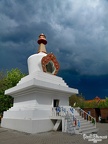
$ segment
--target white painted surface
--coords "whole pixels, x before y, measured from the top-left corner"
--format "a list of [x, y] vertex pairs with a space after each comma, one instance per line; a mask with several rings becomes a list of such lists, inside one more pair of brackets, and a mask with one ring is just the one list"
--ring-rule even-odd
[[30, 80], [34, 79], [39, 80], [42, 82], [49, 82], [50, 85], [50, 83], [54, 84], [68, 87], [68, 86], [62, 78], [51, 74], [40, 71], [36, 71], [38, 72], [33, 72], [33, 73], [28, 75], [20, 80], [18, 84], [16, 85], [19, 85], [29, 81]]
[[28, 68], [29, 74], [30, 74], [37, 71], [43, 71], [42, 68], [41, 64], [41, 60], [44, 56], [48, 55], [42, 52], [40, 52], [40, 53], [32, 55], [28, 58]]
[[66, 121], [65, 117], [62, 117], [62, 132], [67, 132], [67, 119]]
[[[54, 126], [51, 121], [50, 118], [52, 114], [53, 100], [55, 99], [59, 99], [60, 103], [58, 104], [61, 106], [67, 106], [69, 105], [69, 101], [68, 99], [70, 95], [74, 93], [78, 93], [78, 91], [77, 89], [73, 89], [66, 86], [59, 85], [43, 81], [32, 78], [34, 79], [28, 80], [30, 81], [25, 81], [10, 89], [5, 91], [6, 94], [14, 97], [14, 104], [12, 108], [5, 112], [4, 113], [1, 125], [3, 127], [31, 133], [35, 133], [47, 131], [53, 129], [53, 125]], [[44, 125], [44, 119], [46, 122], [46, 118], [49, 122], [50, 121], [48, 126], [47, 123], [48, 125], [47, 121], [45, 126], [41, 126], [39, 127], [37, 126], [40, 120], [42, 120]], [[20, 126], [16, 126], [16, 121], [17, 123], [17, 125], [21, 125]], [[33, 123], [36, 126], [32, 127]], [[38, 130], [33, 130], [36, 129]], [[29, 127], [28, 125], [29, 123]]]
[[53, 124], [51, 120], [50, 119], [46, 119], [30, 120], [19, 119], [15, 118], [17, 119], [12, 119], [8, 118], [7, 120], [7, 118], [3, 118], [2, 121], [2, 127], [8, 128], [10, 129], [17, 130], [22, 132], [33, 133], [31, 134], [36, 133], [44, 132], [52, 130], [54, 125]]
[[46, 56], [46, 54], [41, 52], [40, 53], [33, 55], [28, 58], [28, 63], [29, 75], [21, 79], [17, 85], [16, 86], [5, 91], [5, 94], [14, 97], [14, 103], [13, 107], [8, 110], [9, 111], [4, 112], [3, 117], [1, 124], [2, 127], [8, 128], [25, 132], [31, 133], [35, 133], [48, 131], [53, 129], [53, 124], [50, 118], [52, 114], [53, 100], [55, 99], [59, 99], [59, 105], [62, 106], [68, 106], [69, 104], [69, 99], [67, 98], [73, 94], [78, 93], [78, 89], [69, 88], [62, 78], [48, 73], [44, 73], [42, 69], [41, 62], [42, 57]]

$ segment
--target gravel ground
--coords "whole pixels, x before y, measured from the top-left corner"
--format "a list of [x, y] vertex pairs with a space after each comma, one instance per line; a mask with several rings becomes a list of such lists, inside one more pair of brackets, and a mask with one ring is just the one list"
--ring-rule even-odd
[[[0, 144], [91, 144], [95, 142], [91, 141], [88, 141], [86, 138], [84, 141], [83, 136], [84, 135], [73, 135], [65, 133], [59, 132], [52, 132], [54, 131], [42, 133], [36, 134], [31, 134], [20, 132], [13, 130], [2, 128], [0, 128]], [[97, 134], [99, 136], [108, 136], [108, 124], [104, 123], [105, 124], [101, 123], [97, 123], [97, 128], [99, 128], [99, 130]], [[101, 140], [103, 141], [99, 141], [96, 143], [101, 144], [108, 144], [108, 138], [106, 139]]]

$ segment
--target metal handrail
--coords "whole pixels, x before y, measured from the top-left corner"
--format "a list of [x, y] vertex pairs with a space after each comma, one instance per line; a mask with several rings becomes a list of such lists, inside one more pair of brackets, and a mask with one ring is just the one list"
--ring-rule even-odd
[[94, 120], [95, 127], [96, 129], [96, 119], [86, 112], [82, 109], [80, 108], [78, 108], [78, 109], [90, 117], [92, 117], [90, 118]]

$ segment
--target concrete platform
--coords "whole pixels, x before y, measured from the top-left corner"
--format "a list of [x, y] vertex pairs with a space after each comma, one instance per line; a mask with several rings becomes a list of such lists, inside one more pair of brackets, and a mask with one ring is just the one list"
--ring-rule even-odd
[[[16, 131], [8, 129], [2, 128], [0, 128], [0, 144], [20, 144], [18, 143], [23, 144], [93, 144], [93, 142], [92, 141], [84, 140], [82, 135], [71, 135], [66, 133], [58, 132], [54, 132], [52, 131], [43, 133], [35, 134], [30, 134]], [[97, 124], [97, 128], [99, 128], [99, 130], [97, 134], [99, 135], [97, 136], [103, 136], [107, 135], [108, 136], [108, 124], [98, 123]], [[97, 142], [97, 144], [99, 143], [100, 144], [107, 144], [108, 142], [108, 138], [107, 139], [100, 141], [102, 142]]]

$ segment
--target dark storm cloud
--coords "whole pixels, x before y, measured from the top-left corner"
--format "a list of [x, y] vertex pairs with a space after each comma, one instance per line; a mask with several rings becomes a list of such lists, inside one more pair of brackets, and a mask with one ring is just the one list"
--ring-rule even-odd
[[80, 94], [82, 94], [85, 99], [92, 99], [97, 96], [100, 96], [98, 97], [103, 98], [108, 97], [108, 75], [100, 75], [98, 76], [94, 75], [96, 76], [92, 75], [79, 75], [79, 73], [78, 73], [73, 69], [74, 70], [70, 69], [72, 70], [63, 70], [61, 71], [60, 69], [59, 75], [63, 77], [63, 80], [64, 78], [66, 82], [70, 87], [77, 88], [78, 88]]
[[[46, 0], [1, 0], [0, 3], [0, 69], [9, 69], [17, 67], [21, 69], [22, 71], [27, 72], [27, 58], [32, 54], [37, 53], [38, 45], [36, 42], [40, 33], [44, 33], [46, 35], [48, 43], [46, 46], [48, 52], [53, 52], [56, 56], [60, 63], [61, 73], [65, 80], [66, 78], [68, 82], [71, 85], [71, 80], [75, 82], [76, 87], [82, 90], [83, 85], [82, 82], [82, 77], [85, 75], [91, 78], [90, 76], [96, 76], [107, 75], [108, 71], [107, 64], [108, 66], [108, 18], [107, 20], [108, 14], [107, 8], [108, 6], [108, 0], [76, 0], [77, 1], [72, 0], [68, 0], [64, 1], [60, 0], [50, 0], [52, 1]], [[94, 83], [99, 79], [94, 79], [96, 80], [91, 82]], [[88, 89], [90, 88], [88, 83]], [[72, 86], [74, 87], [73, 83]]]

